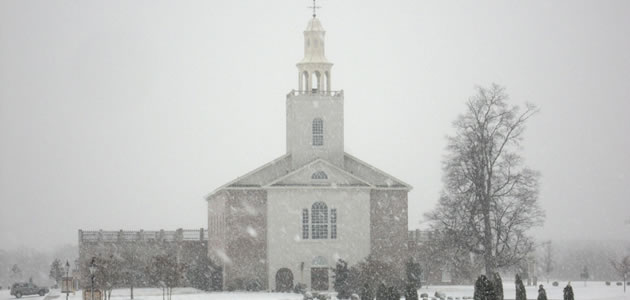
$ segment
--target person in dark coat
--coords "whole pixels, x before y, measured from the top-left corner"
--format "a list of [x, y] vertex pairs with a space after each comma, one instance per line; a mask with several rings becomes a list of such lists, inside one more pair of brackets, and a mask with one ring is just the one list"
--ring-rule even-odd
[[564, 289], [563, 292], [563, 299], [566, 300], [574, 300], [574, 295], [572, 287], [569, 281], [567, 285]]
[[546, 292], [542, 284], [540, 285], [539, 286], [538, 295], [537, 300], [547, 300]]

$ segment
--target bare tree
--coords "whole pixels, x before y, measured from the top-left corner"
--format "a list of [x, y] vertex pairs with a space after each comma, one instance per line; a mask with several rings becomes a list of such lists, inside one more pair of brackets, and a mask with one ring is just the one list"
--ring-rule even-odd
[[503, 87], [494, 84], [489, 88], [478, 87], [478, 94], [470, 98], [467, 103], [467, 111], [453, 123], [456, 131], [454, 135], [448, 137], [447, 154], [443, 163], [443, 177], [444, 187], [437, 207], [426, 216], [431, 222], [433, 230], [454, 241], [457, 247], [469, 253], [482, 257], [486, 274], [492, 274], [496, 269], [514, 266], [524, 259], [533, 249], [533, 240], [525, 234], [531, 227], [543, 224], [544, 214], [537, 202], [539, 189], [538, 184], [539, 173], [523, 166], [523, 160], [519, 154], [527, 120], [539, 110], [529, 103], [522, 112], [518, 106], [507, 104], [508, 97]]
[[22, 280], [22, 271], [18, 265], [16, 264], [14, 264], [11, 268], [11, 280], [12, 278], [13, 282], [17, 282]]
[[617, 272], [623, 279], [624, 289], [624, 293], [626, 292], [626, 288], [628, 276], [630, 275], [630, 255], [628, 255], [624, 257], [619, 261], [611, 260], [611, 263]]
[[171, 300], [173, 289], [181, 284], [184, 277], [183, 273], [186, 267], [183, 263], [179, 262], [177, 258], [173, 255], [165, 254], [167, 255], [158, 255], [153, 257], [150, 265], [149, 266], [149, 273], [153, 283], [159, 285], [163, 291], [163, 300], [165, 299]]
[[51, 265], [49, 273], [49, 277], [54, 280], [55, 280], [56, 285], [59, 285], [60, 283], [63, 278], [64, 273], [62, 269], [62, 264], [60, 260], [55, 258], [51, 264]]
[[435, 277], [436, 273], [447, 272], [450, 274], [452, 282], [462, 284], [475, 282], [480, 270], [483, 269], [482, 260], [477, 257], [464, 248], [458, 246], [457, 241], [454, 237], [442, 234], [438, 232], [434, 232], [431, 239], [417, 248], [418, 253], [417, 257], [427, 275]]
[[146, 269], [145, 267], [146, 263], [142, 261], [141, 252], [140, 254], [137, 245], [133, 244], [122, 248], [121, 250], [120, 257], [123, 263], [121, 272], [122, 280], [124, 284], [130, 286], [130, 299], [134, 300], [134, 288], [137, 284], [143, 277], [142, 271]]
[[[104, 291], [103, 295], [106, 296], [103, 298], [109, 300], [111, 297], [111, 293], [113, 289], [121, 284], [122, 276], [122, 263], [118, 257], [114, 255], [107, 256], [98, 256], [93, 259], [97, 268], [95, 275], [95, 283], [100, 289]], [[86, 261], [86, 265], [85, 268], [87, 268], [89, 262]]]
[[549, 280], [550, 274], [553, 270], [554, 266], [553, 255], [553, 250], [551, 242], [551, 240], [550, 240], [543, 243], [543, 256], [542, 260], [543, 266], [543, 271], [546, 275], [547, 283], [549, 283]]

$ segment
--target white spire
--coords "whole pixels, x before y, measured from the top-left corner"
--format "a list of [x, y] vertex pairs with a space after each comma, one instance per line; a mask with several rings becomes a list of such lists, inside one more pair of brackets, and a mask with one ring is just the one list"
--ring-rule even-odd
[[328, 61], [325, 56], [325, 31], [317, 17], [313, 17], [309, 22], [304, 33], [304, 57], [297, 65], [299, 72], [299, 91], [313, 92], [330, 91], [330, 72], [333, 64]]

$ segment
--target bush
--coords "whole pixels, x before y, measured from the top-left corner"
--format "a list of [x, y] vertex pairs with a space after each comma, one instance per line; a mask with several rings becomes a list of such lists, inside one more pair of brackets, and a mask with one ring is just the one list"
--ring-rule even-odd
[[611, 283], [610, 281], [606, 281], [605, 283], [608, 287], [609, 285], [610, 287]]
[[500, 300], [504, 300], [503, 287], [502, 280], [500, 274], [496, 272], [492, 274], [491, 279], [496, 295], [496, 299]]
[[244, 290], [244, 279], [242, 278], [237, 278], [232, 281], [233, 282], [228, 283], [226, 287], [227, 291], [233, 291]]
[[303, 283], [296, 283], [294, 287], [293, 292], [299, 294], [305, 294], [307, 286]]
[[324, 294], [315, 293], [313, 299], [323, 300], [327, 300], [327, 296]]
[[526, 294], [526, 290], [521, 279], [519, 275], [517, 274], [515, 277], [516, 295], [515, 299], [518, 300], [526, 300], [527, 298]]
[[[377, 260], [370, 256], [351, 268], [350, 269], [349, 279], [350, 283], [350, 290], [354, 293], [374, 295], [379, 298], [377, 287], [382, 284], [386, 287], [390, 286], [400, 290], [404, 290], [404, 282], [403, 278], [404, 274], [398, 274], [391, 265]], [[383, 293], [382, 297], [386, 297]]]
[[262, 285], [260, 281], [256, 278], [236, 278], [226, 286], [227, 291], [258, 291], [262, 290]]
[[617, 282], [616, 284], [617, 286], [621, 286], [624, 284], [621, 282]]
[[436, 291], [434, 294], [434, 298], [435, 297], [439, 299], [444, 300], [446, 299], [446, 295], [445, 293], [440, 291]]
[[559, 286], [559, 283], [556, 281], [555, 281], [551, 284], [555, 287]]
[[253, 278], [249, 278], [251, 279], [247, 279], [244, 284], [244, 287], [246, 291], [260, 291], [264, 288], [262, 288], [262, 284], [259, 279]]
[[418, 295], [417, 290], [414, 283], [408, 283], [405, 290], [405, 299], [408, 300], [418, 300]]
[[[480, 275], [476, 281], [474, 287], [474, 297], [473, 295], [474, 300], [497, 300], [497, 297], [493, 282], [484, 275]], [[444, 300], [445, 296], [441, 298], [436, 291], [436, 296]]]
[[422, 275], [422, 269], [419, 263], [415, 262], [414, 258], [410, 258], [410, 259], [406, 264], [405, 268], [407, 279], [407, 284], [413, 284], [413, 286], [417, 289], [422, 287], [421, 281]]
[[347, 262], [341, 259], [339, 259], [333, 272], [334, 274], [333, 276], [334, 280], [333, 285], [334, 289], [337, 293], [337, 299], [349, 299], [352, 293], [352, 286], [350, 280], [351, 277]]

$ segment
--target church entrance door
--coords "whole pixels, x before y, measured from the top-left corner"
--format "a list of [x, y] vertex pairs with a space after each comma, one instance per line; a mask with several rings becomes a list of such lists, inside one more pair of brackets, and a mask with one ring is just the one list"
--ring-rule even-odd
[[279, 292], [291, 292], [293, 288], [293, 275], [291, 271], [287, 268], [282, 268], [277, 271], [276, 276], [276, 291]]
[[313, 290], [320, 291], [327, 290], [329, 289], [328, 276], [328, 268], [324, 267], [315, 267], [311, 268], [311, 287]]

